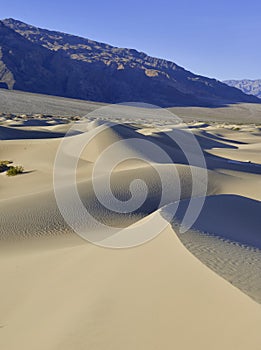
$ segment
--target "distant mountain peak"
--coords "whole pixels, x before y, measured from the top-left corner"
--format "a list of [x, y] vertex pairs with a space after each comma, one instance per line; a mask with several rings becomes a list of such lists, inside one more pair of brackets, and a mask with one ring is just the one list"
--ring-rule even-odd
[[253, 80], [249, 79], [244, 79], [240, 80], [227, 80], [223, 82], [230, 86], [235, 87], [241, 90], [246, 94], [254, 95], [255, 96], [261, 99], [261, 79], [257, 79]]
[[[43, 93], [112, 103], [132, 101], [146, 102], [162, 106], [189, 105], [220, 105], [225, 103], [246, 102], [260, 102], [256, 97], [246, 95], [238, 89], [232, 88], [216, 80], [193, 74], [173, 62], [149, 56], [134, 49], [120, 48], [77, 36], [56, 31], [42, 29], [10, 18], [2, 21], [3, 27], [0, 27], [0, 47], [1, 51], [0, 68], [0, 82], [6, 83], [9, 87], [26, 91]], [[4, 27], [9, 30], [9, 39], [5, 40]]]

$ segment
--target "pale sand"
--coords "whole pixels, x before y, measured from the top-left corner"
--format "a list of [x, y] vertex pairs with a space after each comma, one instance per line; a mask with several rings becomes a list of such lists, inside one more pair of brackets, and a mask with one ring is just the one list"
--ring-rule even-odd
[[156, 239], [140, 247], [122, 251], [98, 248], [92, 245], [83, 244], [73, 248], [41, 249], [22, 255], [14, 254], [1, 258], [1, 331], [0, 344], [2, 349], [98, 349], [172, 349], [177, 347], [183, 349], [258, 349], [261, 341], [260, 327], [261, 317], [261, 307], [208, 269], [188, 252], [173, 233], [171, 229], [168, 229]]
[[[0, 347], [5, 350], [114, 349], [222, 349], [227, 350], [250, 349], [259, 350], [261, 342], [260, 326], [261, 318], [261, 305], [255, 301], [261, 300], [260, 253], [258, 249], [240, 247], [241, 243], [257, 246], [260, 241], [260, 225], [259, 210], [261, 197], [260, 182], [260, 129], [253, 125], [245, 125], [238, 131], [231, 125], [193, 123], [189, 125], [205, 151], [209, 174], [208, 199], [201, 215], [190, 232], [189, 240], [180, 234], [182, 244], [173, 230], [179, 220], [179, 216], [155, 239], [139, 247], [121, 250], [100, 248], [81, 239], [67, 226], [57, 208], [53, 191], [52, 174], [56, 151], [61, 139], [56, 137], [62, 135], [68, 130], [69, 124], [46, 125], [42, 122], [34, 127], [20, 121], [18, 126], [10, 126], [10, 121], [2, 120], [1, 137], [7, 139], [0, 142], [0, 159], [11, 159], [16, 164], [23, 164], [27, 173], [10, 179], [4, 173], [0, 173], [1, 213], [0, 237], [2, 241], [0, 263], [1, 279], [0, 302]], [[191, 173], [178, 149], [170, 147], [160, 132], [167, 129], [165, 125], [148, 128], [139, 128], [121, 126], [105, 130], [82, 152], [77, 171], [80, 195], [85, 205], [93, 210], [93, 214], [121, 227], [131, 225], [149, 214], [156, 215], [160, 186], [152, 168], [137, 161], [129, 161], [116, 168], [113, 174], [112, 186], [118, 198], [124, 198], [126, 189], [131, 179], [143, 176], [151, 190], [143, 212], [136, 212], [131, 217], [118, 214], [112, 215], [98, 205], [91, 190], [89, 178], [95, 161], [101, 152], [111, 143], [133, 136], [152, 140], [176, 156], [177, 167], [181, 181], [181, 198], [185, 204], [191, 193]], [[165, 207], [159, 212], [165, 218], [172, 204], [177, 198], [171, 196], [166, 198]], [[196, 198], [202, 196], [201, 170], [197, 169], [197, 187]], [[165, 175], [172, 171], [173, 164], [158, 164]], [[103, 127], [102, 123], [90, 123], [89, 132]], [[140, 156], [140, 150], [134, 146], [128, 151], [134, 156]], [[218, 236], [236, 241], [236, 245], [226, 241], [222, 243]], [[66, 151], [67, 157], [72, 157], [69, 146]], [[218, 193], [238, 196], [219, 197]], [[82, 134], [71, 137], [80, 140]], [[256, 268], [243, 268], [247, 264]], [[232, 253], [229, 258], [230, 244]], [[101, 173], [100, 182], [104, 181]], [[240, 163], [228, 162], [235, 160]]]

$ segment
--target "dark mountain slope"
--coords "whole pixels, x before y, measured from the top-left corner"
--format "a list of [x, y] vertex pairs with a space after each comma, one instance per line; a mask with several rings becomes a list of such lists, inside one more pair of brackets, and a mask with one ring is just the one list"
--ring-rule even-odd
[[247, 102], [261, 102], [256, 97], [247, 95], [235, 88], [229, 87], [217, 80], [195, 75], [172, 62], [152, 57], [132, 49], [122, 49], [75, 36], [58, 32], [37, 28], [13, 19], [8, 19], [0, 22], [0, 82], [7, 83], [9, 88], [96, 101], [113, 103], [127, 101], [137, 101], [155, 104], [162, 106], [191, 105], [218, 105], [226, 103]]

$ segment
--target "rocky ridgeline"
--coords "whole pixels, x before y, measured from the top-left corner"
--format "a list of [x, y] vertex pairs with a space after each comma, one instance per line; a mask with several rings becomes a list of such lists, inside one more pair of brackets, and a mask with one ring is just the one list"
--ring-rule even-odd
[[114, 103], [131, 101], [151, 103], [160, 106], [219, 106], [226, 103], [245, 102], [259, 103], [256, 97], [247, 95], [238, 89], [233, 88], [216, 80], [194, 74], [172, 62], [162, 59], [151, 57], [142, 52], [132, 49], [118, 48], [110, 45], [63, 33], [41, 29], [13, 19], [0, 20], [0, 82], [11, 89], [82, 99], [92, 101]]
[[243, 91], [244, 93], [253, 95], [261, 99], [261, 79], [253, 80], [246, 79], [242, 80], [227, 80], [223, 82], [230, 86], [235, 87]]

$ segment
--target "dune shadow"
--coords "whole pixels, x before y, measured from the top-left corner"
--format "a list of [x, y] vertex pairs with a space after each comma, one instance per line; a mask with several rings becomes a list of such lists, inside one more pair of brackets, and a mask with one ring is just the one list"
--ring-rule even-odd
[[[102, 132], [92, 140], [97, 143], [96, 147], [100, 152], [111, 144], [106, 135], [109, 129], [113, 131], [120, 139], [125, 139], [138, 138], [138, 139], [151, 142], [158, 146], [165, 151], [172, 163], [194, 166], [201, 166], [198, 161], [198, 151], [192, 147], [186, 147], [192, 142], [196, 141], [202, 150], [205, 160], [207, 169], [211, 170], [218, 169], [225, 169], [233, 171], [244, 172], [255, 174], [261, 174], [261, 166], [257, 164], [246, 161], [246, 162], [235, 161], [231, 159], [225, 158], [207, 153], [207, 150], [215, 148], [232, 149], [238, 149], [238, 147], [234, 145], [229, 145], [221, 142], [219, 140], [211, 139], [206, 136], [195, 135], [181, 129], [174, 129], [170, 132], [161, 132], [150, 135], [144, 135], [138, 132], [136, 127], [116, 124], [111, 126], [106, 130]], [[154, 160], [153, 155], [149, 148], [144, 147], [143, 149], [139, 148], [134, 142], [133, 146], [138, 152], [146, 158], [152, 161]], [[184, 150], [190, 148], [190, 152], [192, 156], [189, 163]], [[163, 159], [159, 163], [169, 163], [169, 160]], [[174, 140], [182, 140], [180, 145]], [[230, 140], [228, 141], [232, 143], [234, 141]]]
[[[220, 276], [257, 302], [261, 304], [261, 219], [260, 214], [261, 206], [261, 202], [244, 197], [235, 195], [217, 195], [207, 197], [202, 210], [197, 220], [187, 232], [180, 232], [180, 224], [182, 221], [188, 205], [188, 200], [182, 201], [174, 218], [171, 223], [173, 228], [180, 240], [188, 250], [204, 264]], [[198, 198], [191, 199], [197, 207]], [[163, 208], [163, 216], [168, 214], [168, 209], [164, 212]]]
[[[154, 135], [150, 136], [151, 140], [155, 139], [154, 140], [163, 144], [171, 145], [171, 142], [175, 141], [175, 139], [184, 139], [184, 143], [186, 139], [187, 139], [191, 141], [192, 137], [197, 141], [202, 149], [224, 148], [233, 149], [237, 149], [237, 147], [233, 145], [229, 145], [222, 143], [227, 141], [221, 138], [220, 139], [213, 137], [210, 138], [208, 134], [205, 134], [204, 136], [192, 134], [194, 135], [188, 139], [188, 135], [192, 135], [188, 131], [179, 129], [174, 129], [170, 132], [160, 132]], [[171, 136], [171, 139], [167, 137], [165, 136]]]
[[36, 169], [32, 169], [34, 170], [30, 170], [22, 171], [24, 172], [20, 175], [27, 174], [28, 174], [36, 172]]
[[[205, 199], [203, 207], [198, 217], [190, 229], [222, 238], [228, 240], [244, 245], [261, 249], [261, 202], [248, 198], [242, 196], [227, 194], [208, 196]], [[185, 220], [185, 216], [190, 200], [182, 200], [180, 203], [173, 222], [174, 224], [183, 222], [182, 226], [189, 224], [189, 218]], [[200, 198], [192, 198], [191, 203], [194, 209], [196, 210], [201, 200]]]
[[68, 124], [61, 120], [55, 118], [51, 118], [49, 119], [42, 119], [44, 120], [39, 119], [35, 119], [21, 120], [22, 122], [22, 124], [9, 124], [9, 126], [17, 128], [28, 127], [42, 127], [55, 126], [57, 125]]
[[220, 156], [209, 154], [205, 152], [204, 151], [207, 168], [207, 169], [211, 170], [222, 169], [239, 172], [245, 172], [253, 174], [261, 174], [261, 164], [248, 161], [237, 161], [232, 159], [220, 157]]
[[209, 133], [204, 130], [203, 131], [202, 129], [201, 134], [204, 136], [210, 139], [212, 139], [223, 142], [227, 142], [239, 145], [248, 144], [245, 142], [239, 141], [231, 139], [229, 139], [222, 137]]
[[[197, 141], [203, 153], [205, 160], [207, 169], [212, 170], [223, 169], [240, 172], [245, 172], [255, 174], [261, 174], [261, 166], [260, 164], [247, 161], [238, 161], [231, 159], [222, 157], [208, 153], [207, 151], [214, 148], [231, 149], [238, 149], [237, 145], [228, 145], [219, 141], [224, 141], [239, 144], [237, 141], [229, 140], [220, 140], [210, 139], [208, 135], [206, 136], [197, 135], [191, 136], [187, 131], [176, 129], [171, 132], [162, 132], [143, 137], [157, 144], [168, 154], [174, 163], [194, 166], [192, 165], [198, 166], [197, 157], [197, 153], [190, 159], [195, 160], [195, 164], [189, 162], [182, 148], [182, 144], [186, 150], [186, 145], [191, 142], [193, 136]], [[182, 143], [180, 147], [175, 139], [182, 139]]]
[[65, 136], [65, 133], [57, 132], [42, 131], [34, 130], [21, 130], [16, 128], [12, 128], [4, 126], [0, 126], [0, 140], [5, 140], [26, 139], [34, 139], [55, 138], [60, 138]]

